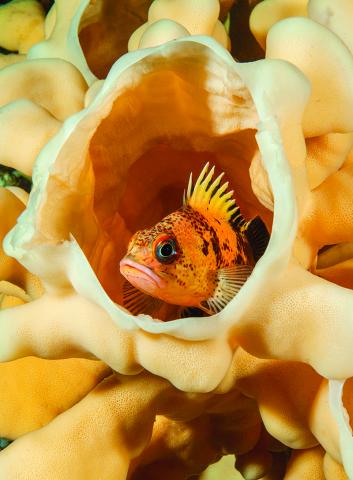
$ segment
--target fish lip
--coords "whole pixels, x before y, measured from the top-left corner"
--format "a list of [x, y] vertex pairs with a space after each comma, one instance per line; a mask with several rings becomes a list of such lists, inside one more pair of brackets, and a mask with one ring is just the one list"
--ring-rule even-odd
[[121, 272], [122, 267], [127, 266], [136, 270], [145, 275], [149, 277], [157, 287], [161, 288], [165, 285], [164, 284], [163, 280], [157, 275], [148, 267], [140, 264], [128, 258], [123, 258], [120, 262], [120, 270]]

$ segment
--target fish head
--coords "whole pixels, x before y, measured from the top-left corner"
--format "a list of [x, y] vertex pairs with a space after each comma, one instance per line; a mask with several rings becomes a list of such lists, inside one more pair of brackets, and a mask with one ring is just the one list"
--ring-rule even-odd
[[169, 303], [177, 305], [196, 306], [209, 295], [209, 286], [210, 266], [204, 256], [199, 252], [202, 247], [200, 239], [189, 220], [180, 210], [169, 215], [152, 228], [139, 231], [134, 234], [129, 243], [127, 253], [120, 263], [120, 270], [123, 276], [134, 286], [145, 293]]

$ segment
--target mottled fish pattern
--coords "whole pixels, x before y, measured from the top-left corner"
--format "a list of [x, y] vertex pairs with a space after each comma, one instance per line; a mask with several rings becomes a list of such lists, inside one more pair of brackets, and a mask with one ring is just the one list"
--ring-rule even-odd
[[124, 289], [124, 304], [133, 314], [144, 313], [154, 314], [160, 307], [160, 301], [185, 307], [196, 307], [209, 314], [217, 313], [234, 297], [250, 274], [258, 258], [263, 254], [268, 242], [268, 231], [258, 216], [251, 222], [245, 222], [233, 197], [233, 192], [227, 192], [228, 182], [221, 185], [222, 173], [213, 181], [214, 167], [209, 172], [207, 163], [193, 186], [191, 175], [182, 207], [164, 218], [152, 228], [136, 232], [130, 241], [127, 253], [120, 265], [121, 272], [129, 282]]

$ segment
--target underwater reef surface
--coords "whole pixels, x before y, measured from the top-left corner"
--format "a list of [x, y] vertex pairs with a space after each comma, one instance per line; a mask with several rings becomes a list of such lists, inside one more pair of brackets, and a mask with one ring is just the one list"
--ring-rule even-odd
[[[60, 0], [54, 1], [12, 0], [0, 6], [0, 480], [216, 479], [244, 480], [353, 479], [353, 348], [353, 114], [353, 8], [350, 0], [227, 0]], [[197, 174], [207, 162], [224, 174], [246, 221], [259, 216], [270, 233], [269, 244], [239, 292], [217, 314], [198, 316], [132, 314], [124, 305], [124, 279], [118, 268], [134, 232], [156, 225], [163, 217], [180, 208], [190, 172]]]

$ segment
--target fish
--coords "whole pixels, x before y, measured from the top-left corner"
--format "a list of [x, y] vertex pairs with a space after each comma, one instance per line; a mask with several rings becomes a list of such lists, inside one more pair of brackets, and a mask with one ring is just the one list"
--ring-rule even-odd
[[203, 168], [194, 184], [190, 173], [187, 189], [184, 193], [182, 207], [165, 217], [153, 227], [137, 231], [129, 241], [126, 254], [120, 262], [120, 271], [125, 279], [123, 287], [123, 304], [133, 315], [144, 314], [155, 315], [166, 304], [175, 305], [181, 308], [181, 318], [200, 311], [200, 316], [217, 314], [233, 299], [250, 275], [257, 261], [265, 252], [269, 239], [269, 233], [264, 223], [259, 216], [247, 222], [242, 215], [234, 197], [234, 190], [228, 191], [229, 182], [222, 183], [224, 172], [214, 179], [215, 167], [209, 168], [208, 162]]

